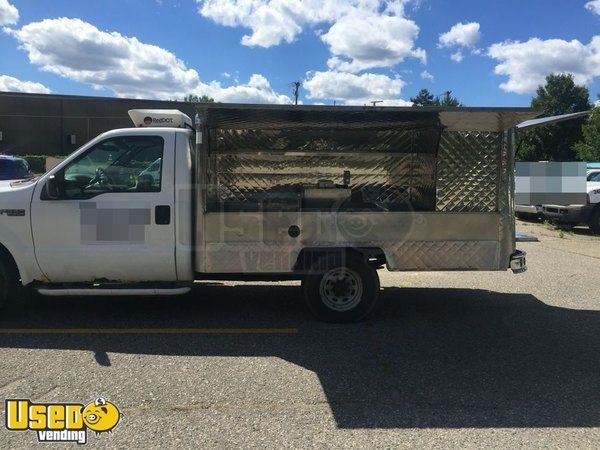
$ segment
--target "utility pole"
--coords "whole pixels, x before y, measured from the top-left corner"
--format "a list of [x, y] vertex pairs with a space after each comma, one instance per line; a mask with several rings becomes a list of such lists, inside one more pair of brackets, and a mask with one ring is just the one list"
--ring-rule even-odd
[[302, 84], [302, 82], [300, 81], [294, 81], [292, 84], [293, 89], [293, 93], [295, 101], [295, 105], [297, 106], [298, 105], [299, 89], [301, 88]]

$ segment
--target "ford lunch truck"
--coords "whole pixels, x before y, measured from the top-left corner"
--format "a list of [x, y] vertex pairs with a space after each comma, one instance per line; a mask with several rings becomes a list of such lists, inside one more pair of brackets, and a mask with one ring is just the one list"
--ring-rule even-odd
[[26, 286], [48, 296], [123, 295], [171, 295], [187, 293], [196, 279], [256, 280], [302, 280], [303, 295], [311, 312], [324, 321], [347, 322], [363, 319], [373, 310], [379, 293], [378, 269], [397, 271], [526, 271], [525, 253], [516, 249], [513, 197], [516, 125], [537, 115], [525, 108], [402, 108], [247, 105], [199, 105], [195, 121], [177, 110], [131, 110], [132, 127], [103, 133], [67, 157], [61, 164], [39, 177], [0, 185], [0, 302], [14, 300], [17, 288]]

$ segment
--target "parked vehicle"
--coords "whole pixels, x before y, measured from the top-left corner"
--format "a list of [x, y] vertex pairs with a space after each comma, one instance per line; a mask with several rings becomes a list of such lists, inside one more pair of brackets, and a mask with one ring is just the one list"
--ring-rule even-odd
[[30, 170], [28, 162], [24, 159], [14, 156], [0, 155], [0, 180], [19, 180], [31, 178], [34, 176]]
[[216, 104], [199, 106], [195, 134], [190, 118], [175, 110], [130, 110], [135, 128], [109, 131], [92, 140], [40, 178], [0, 188], [0, 300], [7, 301], [18, 284], [30, 286], [47, 295], [172, 295], [188, 292], [195, 279], [300, 280], [309, 309], [322, 320], [342, 322], [361, 320], [373, 310], [379, 293], [378, 268], [398, 271], [465, 270], [525, 272], [525, 253], [516, 249], [513, 198], [515, 125], [537, 114], [529, 109], [431, 108], [302, 107]]
[[594, 234], [600, 235], [600, 169], [587, 170], [587, 181], [586, 185], [587, 195], [587, 200], [586, 204], [580, 205], [542, 205], [541, 209], [544, 217], [555, 222], [574, 226], [579, 225], [588, 225]]
[[522, 219], [531, 219], [542, 218], [543, 214], [542, 205], [528, 205], [516, 204], [515, 207], [515, 214], [517, 218]]

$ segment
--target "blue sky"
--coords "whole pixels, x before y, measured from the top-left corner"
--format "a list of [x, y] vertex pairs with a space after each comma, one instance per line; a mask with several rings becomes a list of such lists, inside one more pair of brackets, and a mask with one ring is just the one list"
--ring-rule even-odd
[[600, 89], [600, 1], [560, 0], [507, 0], [500, 2], [473, 0], [123, 0], [83, 1], [63, 0], [0, 0], [0, 23], [5, 27], [0, 36], [0, 89], [90, 95], [156, 98], [177, 98], [188, 92], [205, 93], [223, 101], [287, 102], [291, 95], [290, 82], [303, 79], [302, 102], [362, 104], [370, 100], [386, 100], [386, 104], [401, 104], [424, 87], [437, 94], [450, 90], [467, 106], [528, 106], [536, 85], [549, 72], [574, 72], [576, 80], [589, 86], [593, 101]]

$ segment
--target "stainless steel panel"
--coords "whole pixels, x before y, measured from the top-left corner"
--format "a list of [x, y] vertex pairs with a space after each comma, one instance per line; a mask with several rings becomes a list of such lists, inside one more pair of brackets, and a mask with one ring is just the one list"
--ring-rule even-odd
[[303, 186], [315, 184], [320, 180], [329, 180], [342, 185], [344, 171], [348, 170], [351, 174], [350, 186], [353, 192], [361, 191], [365, 201], [375, 203], [387, 209], [416, 210], [434, 210], [435, 168], [435, 156], [430, 154], [371, 154], [367, 153], [285, 154], [266, 154], [244, 153], [242, 154], [218, 154], [211, 156], [215, 188], [210, 195], [209, 203], [211, 211], [229, 210], [256, 205], [266, 209], [271, 204], [286, 209], [298, 209]]
[[502, 163], [501, 177], [499, 189], [499, 206], [502, 219], [500, 223], [499, 238], [500, 244], [499, 264], [503, 265], [516, 250], [516, 229], [514, 207], [515, 173], [515, 161], [514, 163], [516, 144], [516, 129], [511, 129], [503, 133], [503, 142], [501, 159]]
[[498, 210], [498, 191], [500, 182], [502, 134], [489, 132], [465, 132], [445, 131], [441, 138], [437, 164], [437, 184], [436, 207], [437, 211], [472, 212], [493, 212]]
[[406, 130], [402, 129], [382, 130], [356, 129], [351, 128], [343, 129], [308, 129], [288, 128], [286, 129], [215, 129], [210, 131], [211, 150], [215, 153], [280, 152], [326, 152], [345, 153], [349, 152], [424, 153], [436, 153], [439, 132], [437, 128], [429, 128], [425, 130]]
[[[349, 213], [302, 212], [242, 213], [226, 213], [213, 213], [205, 215], [205, 247], [201, 259], [206, 263], [205, 270], [209, 272], [235, 273], [240, 272], [290, 272], [302, 248], [343, 246], [356, 247], [379, 247], [387, 255], [389, 270], [506, 270], [506, 263], [498, 264], [498, 234], [500, 215], [485, 213]], [[294, 239], [287, 234], [290, 225], [297, 225], [300, 229], [300, 236]]]
[[388, 260], [388, 267], [392, 270], [412, 271], [421, 270], [498, 270], [496, 259], [499, 244], [495, 241], [410, 241], [386, 248], [386, 256]]
[[320, 128], [325, 129], [335, 128], [382, 129], [417, 128], [424, 125], [441, 125], [450, 131], [487, 131], [500, 132], [507, 130], [528, 119], [538, 116], [541, 112], [526, 108], [465, 108], [367, 107], [322, 106], [256, 105], [214, 104], [197, 105], [198, 112], [204, 117], [210, 128], [235, 129], [281, 129], [293, 127], [308, 129]]
[[[210, 147], [207, 163], [207, 202], [209, 214], [203, 214], [197, 270], [209, 272], [258, 272], [285, 273], [291, 271], [299, 253], [305, 247], [379, 247], [385, 252], [390, 270], [506, 270], [514, 247], [514, 221], [512, 203], [514, 131], [503, 132], [530, 111], [448, 111], [438, 112], [445, 129], [441, 135], [434, 133], [436, 120], [432, 115], [419, 116], [418, 111], [397, 111], [389, 117], [381, 111], [373, 115], [361, 110], [347, 110], [343, 118], [334, 110], [281, 111], [268, 108], [259, 112], [243, 108], [233, 111], [219, 111], [220, 116], [209, 121]], [[341, 186], [345, 170], [351, 171], [352, 193], [361, 192], [365, 200], [381, 206], [380, 212], [344, 212], [334, 205], [329, 211], [313, 212], [302, 210], [302, 189], [326, 178]], [[287, 231], [292, 224], [301, 228], [300, 236], [292, 239]], [[370, 122], [362, 123], [368, 114]]]
[[444, 111], [440, 112], [440, 121], [447, 131], [490, 132], [502, 132], [511, 128], [525, 120], [538, 116], [540, 112], [525, 109], [521, 110], [493, 109], [482, 109], [474, 110], [467, 108], [459, 108], [452, 111]]

